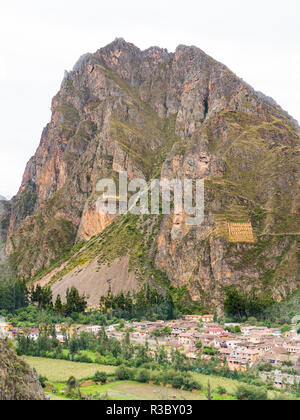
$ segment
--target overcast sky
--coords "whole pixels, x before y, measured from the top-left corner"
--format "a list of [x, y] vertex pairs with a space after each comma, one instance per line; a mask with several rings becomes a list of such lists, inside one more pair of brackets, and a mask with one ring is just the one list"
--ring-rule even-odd
[[0, 143], [0, 194], [10, 197], [17, 192], [26, 163], [38, 146], [42, 129], [50, 119], [50, 108], [51, 100], [58, 90], [65, 70], [70, 70], [81, 55], [87, 52], [93, 52], [111, 42], [117, 37], [121, 37], [143, 49], [156, 45], [172, 51], [180, 44], [195, 45], [226, 65], [255, 88], [272, 97], [293, 116], [300, 121], [300, 0], [294, 0], [167, 0], [110, 0], [20, 0], [8, 1], [0, 0], [0, 120], [1, 124]]

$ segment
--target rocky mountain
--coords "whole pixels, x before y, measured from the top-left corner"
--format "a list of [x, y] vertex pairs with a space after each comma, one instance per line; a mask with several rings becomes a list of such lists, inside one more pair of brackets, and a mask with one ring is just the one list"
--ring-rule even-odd
[[5, 199], [0, 198], [0, 263], [1, 265], [1, 261], [5, 258], [6, 254], [5, 247], [7, 235], [8, 225], [9, 227], [10, 215], [10, 203]]
[[[206, 309], [221, 308], [226, 284], [281, 300], [299, 288], [299, 134], [299, 125], [271, 99], [254, 90], [226, 67], [195, 47], [179, 45], [174, 54], [156, 47], [143, 51], [121, 39], [116, 39], [112, 44], [80, 58], [72, 71], [66, 73], [59, 92], [53, 99], [51, 121], [43, 131], [39, 148], [27, 165], [19, 192], [2, 211], [1, 228], [11, 262], [21, 278], [51, 285], [55, 294], [64, 292], [71, 284], [90, 295], [90, 306], [97, 305], [100, 296], [111, 286], [114, 292], [138, 288], [146, 282], [162, 291], [170, 287], [175, 294]], [[101, 214], [96, 209], [97, 194], [96, 183], [103, 178], [117, 179], [120, 171], [127, 171], [129, 178], [176, 178], [205, 179], [205, 219], [203, 224], [195, 227], [187, 225], [185, 215], [143, 216], [124, 215], [116, 218]]]
[[5, 341], [0, 339], [0, 400], [44, 400], [46, 399], [39, 381], [37, 373], [29, 367], [29, 366], [16, 356], [13, 350]]
[[0, 201], [6, 201], [6, 198], [4, 196], [0, 195]]

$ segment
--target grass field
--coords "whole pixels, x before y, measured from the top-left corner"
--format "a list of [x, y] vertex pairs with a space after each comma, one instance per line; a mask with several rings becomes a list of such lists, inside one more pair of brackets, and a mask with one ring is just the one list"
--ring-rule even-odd
[[211, 387], [213, 391], [217, 389], [218, 386], [221, 386], [225, 388], [228, 393], [233, 393], [235, 392], [237, 387], [242, 384], [238, 381], [234, 380], [216, 376], [209, 376], [201, 374], [195, 373], [192, 374], [192, 375], [194, 379], [198, 381], [206, 390], [208, 382], [209, 380]]
[[40, 358], [24, 356], [23, 358], [28, 364], [36, 369], [39, 375], [47, 377], [50, 382], [66, 382], [70, 376], [75, 376], [77, 380], [82, 380], [87, 378], [91, 378], [97, 371], [103, 371], [109, 374], [113, 374], [116, 368], [112, 366], [105, 366], [97, 364], [81, 363], [77, 362], [73, 362], [62, 360], [51, 359], [45, 358]]
[[[70, 376], [74, 376], [79, 380], [90, 378], [98, 371], [103, 371], [109, 374], [113, 374], [117, 367], [95, 364], [83, 363], [52, 359], [32, 357], [24, 356], [24, 360], [30, 365], [35, 368], [40, 375], [45, 376], [52, 382], [64, 382], [68, 380]], [[234, 380], [213, 376], [208, 376], [196, 373], [194, 373], [193, 377], [202, 384], [203, 388], [206, 389], [209, 380], [213, 391], [219, 385], [224, 386], [229, 393], [234, 392], [236, 388], [240, 383]]]
[[[105, 385], [96, 385], [82, 386], [81, 390], [83, 394], [88, 395], [101, 394], [105, 395], [107, 392], [110, 399], [123, 400], [153, 399], [157, 400], [161, 399], [165, 400], [174, 399], [205, 399], [205, 395], [208, 381], [210, 382], [214, 392], [219, 384], [223, 386], [230, 392], [234, 392], [238, 382], [226, 379], [211, 376], [207, 376], [195, 373], [193, 376], [203, 385], [203, 392], [190, 392], [178, 390], [168, 387], [162, 387], [149, 384], [144, 384], [128, 381], [118, 381], [109, 383]], [[23, 356], [23, 358], [28, 364], [36, 369], [39, 375], [45, 376], [60, 391], [64, 390], [66, 382], [70, 376], [75, 376], [77, 380], [82, 381], [92, 377], [98, 371], [104, 371], [109, 375], [114, 373], [116, 367], [85, 363], [73, 362], [61, 360]], [[214, 393], [215, 399], [220, 398]], [[61, 398], [56, 395], [55, 399]]]
[[[156, 400], [205, 400], [207, 390], [208, 382], [210, 382], [212, 392], [214, 400], [235, 399], [232, 395], [234, 395], [237, 388], [241, 383], [235, 380], [214, 376], [209, 376], [197, 373], [192, 374], [194, 378], [202, 385], [202, 391], [196, 391], [192, 392], [177, 390], [173, 388], [140, 383], [131, 381], [116, 381], [110, 382], [105, 385], [96, 385], [92, 383], [83, 383], [92, 378], [97, 371], [102, 371], [113, 376], [117, 367], [95, 364], [83, 363], [52, 359], [23, 356], [23, 358], [28, 364], [36, 369], [39, 375], [46, 376], [58, 391], [57, 395], [52, 395], [52, 399], [65, 399], [63, 392], [66, 386], [66, 383], [70, 376], [74, 376], [82, 384], [81, 391], [83, 395], [92, 396], [98, 394], [103, 396], [107, 395], [109, 399], [118, 400], [147, 400], [151, 399]], [[217, 394], [217, 389], [219, 385], [226, 389], [227, 395], [221, 396]], [[269, 397], [273, 398], [280, 395], [273, 391], [269, 391]]]
[[[149, 384], [144, 384], [132, 381], [116, 381], [103, 385], [86, 385], [81, 386], [81, 394], [88, 396], [99, 395], [106, 396], [110, 399], [115, 400], [177, 400], [191, 400], [205, 399], [204, 393], [198, 392], [193, 393], [174, 389], [172, 388], [162, 387]], [[66, 388], [63, 383], [54, 383], [55, 387], [61, 392]]]

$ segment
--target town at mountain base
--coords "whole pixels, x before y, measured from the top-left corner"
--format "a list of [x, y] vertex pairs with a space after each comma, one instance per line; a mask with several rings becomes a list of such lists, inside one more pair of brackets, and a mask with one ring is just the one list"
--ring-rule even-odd
[[[184, 304], [206, 312], [216, 310], [222, 314], [226, 287], [280, 302], [299, 289], [299, 177], [299, 125], [271, 99], [255, 91], [223, 65], [214, 60], [198, 48], [180, 45], [174, 53], [155, 47], [143, 51], [121, 39], [116, 40], [93, 54], [87, 54], [80, 59], [72, 71], [66, 73], [59, 92], [53, 99], [51, 121], [43, 131], [39, 148], [27, 165], [18, 194], [10, 202], [1, 202], [0, 223], [0, 256], [4, 257], [3, 247], [18, 278], [38, 284], [51, 286], [55, 297], [72, 286], [89, 295], [91, 307], [112, 288], [113, 293], [137, 289], [146, 283], [163, 294], [168, 290], [185, 294]], [[188, 226], [185, 215], [141, 216], [126, 215], [116, 218], [99, 214], [96, 208], [97, 194], [96, 185], [101, 178], [117, 178], [121, 171], [127, 171], [129, 180], [139, 176], [148, 180], [155, 178], [205, 178], [205, 220], [201, 226]]]

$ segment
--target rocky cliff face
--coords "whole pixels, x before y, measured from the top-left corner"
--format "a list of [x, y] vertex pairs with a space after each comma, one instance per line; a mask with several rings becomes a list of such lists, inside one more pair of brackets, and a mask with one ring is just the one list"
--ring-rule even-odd
[[0, 262], [5, 259], [6, 255], [5, 247], [7, 235], [10, 219], [10, 203], [0, 196]]
[[[117, 40], [93, 54], [84, 55], [71, 72], [66, 73], [60, 90], [53, 100], [51, 121], [44, 130], [37, 152], [27, 165], [19, 192], [10, 203], [9, 225], [6, 229], [6, 249], [20, 277], [28, 279], [56, 263], [55, 271], [46, 276], [51, 285], [68, 275], [68, 280], [84, 288], [85, 281], [80, 282], [80, 276], [94, 265], [94, 275], [101, 271], [101, 282], [112, 281], [103, 274], [103, 266], [129, 257], [127, 281], [133, 272], [137, 282], [149, 281], [156, 285], [164, 275], [172, 285], [178, 288], [187, 287], [191, 298], [205, 307], [220, 305], [224, 285], [232, 284], [250, 290], [255, 288], [280, 300], [300, 286], [299, 281], [297, 242], [299, 235], [299, 125], [272, 100], [255, 91], [223, 65], [217, 62], [196, 47], [179, 46], [174, 53], [155, 47], [142, 51], [121, 39]], [[103, 178], [118, 178], [118, 173], [127, 170], [129, 179], [140, 176], [148, 180], [154, 178], [205, 178], [205, 221], [200, 227], [189, 227], [184, 216], [123, 217], [116, 219], [101, 215], [96, 210], [96, 183]], [[90, 241], [80, 250], [73, 245], [85, 241]], [[59, 269], [59, 259], [64, 263]]]
[[44, 400], [46, 399], [39, 381], [37, 373], [34, 371], [25, 363], [21, 359], [17, 358], [12, 348], [8, 346], [6, 342], [0, 339], [0, 400]]

